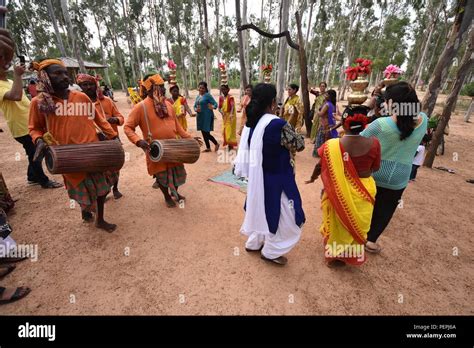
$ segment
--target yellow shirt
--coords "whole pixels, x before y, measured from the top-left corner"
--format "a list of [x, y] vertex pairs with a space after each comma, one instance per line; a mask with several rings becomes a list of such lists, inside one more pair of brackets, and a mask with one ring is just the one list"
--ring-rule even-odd
[[11, 90], [13, 83], [11, 80], [5, 81], [0, 79], [0, 108], [3, 113], [13, 137], [16, 138], [24, 136], [29, 133], [28, 127], [29, 115], [29, 110], [30, 102], [23, 91], [21, 101], [16, 101], [4, 99], [4, 94]]

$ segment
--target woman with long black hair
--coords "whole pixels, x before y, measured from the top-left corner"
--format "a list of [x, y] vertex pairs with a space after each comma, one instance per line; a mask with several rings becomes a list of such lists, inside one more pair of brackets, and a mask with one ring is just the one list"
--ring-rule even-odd
[[376, 195], [374, 209], [366, 246], [366, 250], [373, 253], [379, 253], [381, 248], [376, 242], [389, 223], [400, 201], [409, 180], [412, 167], [412, 162], [418, 147], [427, 129], [427, 115], [420, 111], [420, 104], [415, 89], [405, 81], [386, 87], [384, 113], [391, 116], [376, 118], [360, 135], [367, 137], [375, 136], [381, 143], [381, 165], [379, 170], [373, 174], [376, 184]]
[[214, 127], [214, 115], [213, 110], [219, 106], [208, 90], [207, 82], [201, 81], [198, 86], [199, 95], [196, 99], [194, 106], [194, 110], [197, 112], [197, 116], [196, 120], [197, 124], [197, 130], [202, 132], [203, 137], [206, 147], [206, 149], [202, 152], [210, 152], [210, 141], [215, 145], [215, 151], [217, 152], [220, 145], [211, 133]]
[[304, 147], [304, 137], [296, 132], [287, 122], [275, 115], [276, 105], [276, 90], [274, 85], [261, 83], [254, 88], [251, 101], [246, 108], [247, 122], [243, 130], [237, 157], [235, 161], [235, 175], [248, 178], [247, 196], [245, 206], [246, 213], [241, 229], [241, 233], [247, 236], [246, 251], [261, 251], [261, 258], [284, 266], [288, 261], [283, 255], [289, 252], [300, 239], [302, 225], [305, 221], [301, 198], [295, 181], [294, 170], [291, 164], [290, 157], [291, 151], [302, 151]]

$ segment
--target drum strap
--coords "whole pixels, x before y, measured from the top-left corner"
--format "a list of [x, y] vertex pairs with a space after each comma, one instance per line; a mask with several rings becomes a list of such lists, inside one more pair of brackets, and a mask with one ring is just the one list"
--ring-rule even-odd
[[144, 104], [144, 102], [141, 103], [143, 108], [145, 121], [146, 121], [148, 132], [147, 139], [149, 144], [151, 144], [152, 140], [152, 135], [150, 126], [147, 112], [146, 107]]

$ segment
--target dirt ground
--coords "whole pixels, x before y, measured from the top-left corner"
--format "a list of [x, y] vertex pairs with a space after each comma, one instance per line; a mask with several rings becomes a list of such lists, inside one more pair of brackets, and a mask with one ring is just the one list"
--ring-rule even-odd
[[[409, 185], [404, 195], [404, 207], [398, 210], [380, 242], [384, 249], [380, 255], [371, 256], [363, 266], [332, 270], [324, 265], [322, 238], [317, 229], [321, 221], [320, 200], [321, 180], [309, 186], [303, 182], [310, 177], [315, 161], [311, 156], [312, 148], [308, 141], [306, 151], [297, 155], [296, 179], [302, 195], [307, 220], [300, 243], [288, 254], [289, 264], [282, 268], [264, 262], [258, 255], [245, 253], [244, 238], [239, 232], [243, 217], [244, 194], [235, 189], [206, 181], [231, 167], [228, 163], [219, 163], [217, 153], [203, 153], [196, 164], [186, 166], [189, 178], [180, 191], [188, 198], [184, 208], [167, 209], [160, 192], [151, 187], [153, 181], [146, 171], [144, 153], [120, 134], [129, 158], [121, 171], [120, 188], [125, 197], [117, 201], [109, 200], [106, 205], [106, 219], [119, 225], [115, 233], [109, 234], [81, 222], [79, 206], [72, 210], [65, 189], [47, 190], [26, 184], [27, 161], [21, 146], [12, 139], [4, 119], [0, 116], [0, 127], [6, 131], [0, 134], [0, 168], [17, 203], [14, 213], [9, 216], [14, 230], [13, 236], [20, 244], [37, 244], [39, 249], [38, 262], [21, 262], [15, 271], [1, 282], [2, 286], [29, 286], [33, 291], [22, 301], [0, 307], [0, 314], [49, 315], [153, 315], [219, 314], [242, 315], [256, 314], [347, 315], [426, 315], [473, 314], [473, 261], [474, 241], [473, 226], [474, 186], [465, 180], [474, 178], [474, 123], [462, 123], [463, 112], [458, 112], [451, 122], [451, 133], [446, 139], [446, 155], [436, 158], [435, 165], [455, 169], [456, 175], [434, 169], [420, 168], [416, 182]], [[115, 93], [120, 110], [126, 116], [130, 109], [124, 94]], [[220, 117], [216, 122], [214, 135], [222, 142]], [[191, 133], [198, 135], [193, 118], [188, 120]]]

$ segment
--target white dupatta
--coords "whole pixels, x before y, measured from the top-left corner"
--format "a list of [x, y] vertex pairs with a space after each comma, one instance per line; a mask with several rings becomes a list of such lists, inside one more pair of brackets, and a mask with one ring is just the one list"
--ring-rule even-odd
[[270, 234], [265, 212], [263, 166], [262, 168], [263, 158], [263, 135], [268, 124], [273, 120], [279, 118], [275, 115], [269, 114], [265, 114], [260, 119], [252, 135], [250, 146], [248, 142], [250, 131], [250, 127], [244, 127], [239, 145], [238, 153], [234, 163], [235, 167], [234, 172], [236, 176], [248, 178], [246, 208], [246, 214], [240, 231], [242, 234], [249, 235], [255, 232], [263, 234]]

